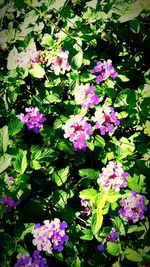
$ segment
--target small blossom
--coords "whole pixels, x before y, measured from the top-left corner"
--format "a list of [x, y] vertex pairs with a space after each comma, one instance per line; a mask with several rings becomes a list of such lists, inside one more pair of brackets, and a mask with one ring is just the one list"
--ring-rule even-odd
[[27, 114], [22, 114], [22, 113], [17, 116], [21, 121], [21, 122], [27, 126], [28, 130], [32, 130], [36, 133], [39, 133], [39, 129], [43, 127], [43, 122], [47, 121], [46, 120], [46, 118], [40, 113], [38, 108], [37, 107], [33, 108], [34, 107], [30, 107], [25, 109], [26, 113]]
[[18, 261], [17, 262], [14, 266], [15, 267], [48, 267], [46, 259], [41, 257], [40, 253], [38, 252], [40, 251], [35, 250], [32, 256], [29, 255], [29, 253], [23, 254], [18, 254], [17, 257]]
[[89, 206], [90, 205], [94, 206], [93, 205], [93, 203], [85, 200], [81, 200], [81, 205], [85, 208], [84, 211], [83, 210], [81, 214], [84, 216], [84, 215], [88, 216], [88, 217], [92, 215], [92, 212]]
[[120, 214], [124, 217], [125, 221], [133, 221], [131, 222], [135, 223], [141, 219], [145, 218], [144, 217], [144, 213], [147, 209], [145, 205], [145, 197], [139, 194], [134, 190], [133, 190], [127, 195], [126, 199], [121, 199], [119, 203], [121, 204], [122, 208], [119, 209], [119, 214]]
[[120, 124], [120, 122], [118, 118], [118, 113], [114, 111], [114, 108], [112, 107], [108, 107], [105, 105], [101, 106], [103, 107], [97, 107], [95, 113], [93, 117], [92, 115], [92, 119], [95, 123], [96, 121], [95, 128], [96, 129], [100, 129], [101, 135], [105, 135], [108, 132], [113, 133], [114, 129], [114, 127]]
[[12, 186], [15, 180], [14, 177], [10, 176], [8, 178], [9, 185]]
[[60, 49], [56, 54], [56, 55], [52, 57], [50, 61], [51, 63], [51, 70], [54, 70], [55, 75], [59, 75], [60, 73], [64, 74], [65, 72], [70, 70], [71, 67], [68, 62], [68, 57], [69, 53], [68, 51], [64, 51]]
[[104, 252], [105, 250], [105, 248], [103, 244], [102, 243], [98, 245], [97, 248], [100, 252]]
[[107, 241], [112, 242], [114, 243], [119, 236], [119, 233], [117, 232], [116, 231], [113, 227], [110, 232], [106, 238]]
[[110, 77], [114, 79], [118, 74], [115, 70], [113, 66], [112, 67], [112, 62], [109, 58], [109, 60], [101, 62], [102, 61], [97, 62], [97, 64], [92, 71], [93, 74], [96, 75], [96, 81], [98, 84], [102, 82]]
[[9, 211], [13, 209], [18, 205], [20, 201], [16, 202], [10, 197], [9, 197], [5, 195], [3, 195], [0, 200], [1, 203], [6, 206], [6, 211]]
[[65, 230], [67, 228], [67, 224], [65, 221], [61, 222], [60, 221], [57, 217], [53, 221], [45, 220], [43, 225], [38, 224], [34, 226], [34, 229], [32, 230], [33, 238], [34, 236], [33, 242], [33, 246], [34, 244], [37, 248], [37, 250], [42, 251], [40, 250], [46, 251], [50, 254], [54, 251], [52, 250], [56, 250], [59, 252], [63, 250], [63, 247], [64, 243], [68, 241], [68, 235], [66, 235]]
[[67, 121], [65, 125], [62, 126], [62, 128], [65, 132], [64, 137], [69, 139], [73, 144], [74, 148], [75, 151], [80, 150], [81, 150], [85, 151], [86, 149], [85, 139], [86, 141], [92, 133], [91, 126], [89, 123], [87, 123], [88, 118], [86, 117], [82, 117], [79, 115], [71, 115], [69, 120]]
[[102, 168], [102, 172], [97, 180], [98, 184], [103, 185], [105, 189], [109, 190], [111, 188], [117, 192], [120, 191], [120, 188], [128, 186], [127, 185], [126, 178], [130, 175], [122, 169], [122, 164], [120, 163], [116, 163], [116, 164], [112, 161], [110, 161], [107, 165], [106, 167]]
[[79, 90], [76, 90], [75, 93], [75, 99], [76, 103], [81, 105], [84, 108], [91, 108], [95, 105], [93, 104], [98, 104], [100, 101], [99, 97], [94, 93], [95, 89], [95, 87], [94, 86], [90, 86], [90, 84], [86, 83], [88, 84], [82, 85], [80, 86]]

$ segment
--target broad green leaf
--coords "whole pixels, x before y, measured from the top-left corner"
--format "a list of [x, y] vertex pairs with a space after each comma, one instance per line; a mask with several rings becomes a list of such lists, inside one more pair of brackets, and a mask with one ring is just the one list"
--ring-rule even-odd
[[138, 33], [140, 30], [140, 23], [138, 19], [136, 18], [130, 21], [130, 26], [131, 30], [135, 33]]
[[13, 47], [13, 48], [10, 52], [8, 56], [7, 63], [7, 68], [8, 70], [12, 70], [16, 69], [17, 65], [17, 62], [16, 61], [18, 52], [16, 48], [17, 47]]
[[124, 252], [125, 257], [129, 260], [135, 262], [142, 262], [143, 260], [142, 256], [136, 251], [132, 249], [127, 248]]
[[150, 136], [150, 121], [146, 121], [144, 129], [144, 134], [148, 134], [146, 135]]
[[61, 102], [60, 95], [56, 93], [54, 93], [49, 95], [43, 100], [44, 105], [45, 104], [48, 104], [57, 102]]
[[54, 45], [54, 41], [51, 36], [50, 34], [46, 33], [45, 33], [42, 39], [41, 45], [46, 45], [52, 47]]
[[67, 140], [62, 140], [60, 141], [59, 141], [57, 146], [59, 150], [64, 152], [65, 153], [72, 155], [76, 154], [75, 153], [73, 149], [73, 147], [71, 143]]
[[115, 219], [112, 219], [114, 228], [118, 231], [117, 232], [121, 233], [120, 234], [125, 236], [126, 233], [125, 230], [124, 224], [122, 220], [118, 215]]
[[8, 130], [8, 126], [4, 126], [4, 127], [0, 129], [0, 151], [3, 151], [5, 153], [6, 152], [9, 140]]
[[83, 230], [82, 231], [82, 236], [81, 234], [80, 239], [85, 240], [92, 240], [93, 238], [93, 234], [91, 230], [89, 229], [85, 229]]
[[20, 240], [24, 240], [24, 238], [29, 232], [30, 234], [34, 226], [34, 223], [28, 223], [30, 224], [25, 224], [25, 228], [26, 228], [22, 233], [20, 237]]
[[145, 84], [141, 86], [138, 88], [142, 89], [142, 92], [141, 93], [143, 98], [145, 98], [150, 97], [150, 84]]
[[97, 3], [99, 1], [95, 0], [90, 0], [92, 1], [88, 1], [86, 4], [86, 6], [90, 7], [94, 9], [96, 9]]
[[94, 179], [94, 180], [98, 179], [99, 174], [96, 170], [92, 169], [83, 169], [79, 170], [79, 175], [82, 177], [86, 177], [90, 179]]
[[114, 256], [118, 256], [120, 252], [121, 248], [120, 250], [120, 245], [112, 242], [107, 242], [107, 249], [108, 253], [109, 253]]
[[45, 74], [45, 71], [42, 66], [38, 63], [34, 63], [33, 68], [29, 70], [29, 72], [33, 77], [38, 78], [43, 78]]
[[9, 167], [11, 163], [11, 160], [12, 156], [8, 154], [4, 154], [1, 158], [0, 156], [0, 173], [2, 173], [6, 168], [7, 170], [8, 165]]
[[88, 200], [92, 202], [94, 202], [95, 198], [97, 195], [97, 190], [93, 189], [94, 188], [90, 188], [88, 189], [87, 189], [80, 191], [79, 196], [81, 199]]
[[105, 141], [101, 136], [97, 135], [95, 137], [95, 146], [101, 147], [101, 148], [105, 147]]
[[96, 235], [102, 226], [103, 222], [103, 218], [102, 211], [100, 210], [96, 210], [93, 214], [91, 220], [91, 226], [93, 234]]
[[69, 168], [67, 165], [67, 167], [57, 171], [52, 174], [52, 180], [58, 185], [56, 186], [60, 186], [64, 184], [67, 180], [69, 172]]
[[121, 199], [121, 194], [119, 194], [119, 193], [112, 190], [111, 192], [110, 190], [108, 196], [107, 201], [111, 203], [112, 203], [116, 202], [120, 197]]
[[8, 128], [9, 134], [10, 136], [14, 136], [18, 133], [20, 132], [23, 127], [23, 125], [21, 121], [21, 120], [16, 117], [17, 118], [12, 118], [8, 124]]
[[129, 77], [128, 79], [125, 75], [121, 75], [121, 74], [116, 77], [118, 78], [123, 82], [128, 82], [129, 81]]
[[138, 16], [139, 16], [139, 14], [143, 11], [144, 7], [142, 6], [140, 2], [142, 1], [138, 0], [137, 1], [129, 5], [128, 9], [127, 10], [126, 12], [125, 10], [125, 14], [121, 16], [119, 20], [120, 22], [121, 23], [126, 22], [130, 20], [132, 20]]
[[67, 0], [60, 0], [62, 1], [58, 0], [56, 0], [51, 4], [50, 2], [49, 6], [50, 4], [49, 9], [56, 9], [58, 11], [61, 7], [62, 9], [64, 5], [66, 1]]
[[104, 207], [106, 203], [108, 196], [109, 190], [103, 190], [102, 192], [98, 193], [98, 194], [95, 200], [95, 203], [97, 207], [97, 209], [102, 210]]
[[39, 162], [35, 160], [31, 161], [30, 164], [31, 168], [37, 170], [41, 169], [41, 166]]
[[16, 159], [14, 163], [13, 162], [15, 171], [21, 174], [23, 174], [25, 171], [27, 167], [27, 156], [26, 158], [27, 151], [26, 151], [19, 149], [19, 153], [16, 157]]

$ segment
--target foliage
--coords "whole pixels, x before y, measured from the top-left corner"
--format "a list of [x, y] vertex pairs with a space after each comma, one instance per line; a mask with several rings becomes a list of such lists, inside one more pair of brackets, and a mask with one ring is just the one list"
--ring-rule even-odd
[[[0, 204], [1, 219], [0, 224], [0, 237], [2, 241], [0, 253], [0, 261], [2, 266], [15, 266], [17, 253], [23, 254], [27, 252], [32, 255], [34, 248], [32, 231], [35, 224], [43, 224], [44, 219], [51, 221], [55, 218], [68, 222], [66, 230], [69, 240], [65, 243], [63, 251], [59, 252], [54, 250], [51, 255], [42, 251], [42, 255], [46, 258], [48, 266], [63, 266], [78, 267], [95, 266], [99, 267], [110, 266], [145, 266], [150, 261], [149, 222], [149, 205], [148, 198], [150, 191], [150, 183], [148, 178], [150, 159], [150, 147], [149, 143], [150, 129], [149, 121], [150, 91], [150, 75], [148, 54], [149, 44], [148, 26], [150, 9], [149, 1], [99, 0], [44, 0], [40, 1], [36, 0], [1, 0], [0, 23], [1, 27], [0, 36], [1, 70], [0, 78], [1, 82], [0, 145], [0, 199], [6, 194], [18, 204], [8, 212], [3, 200]], [[129, 174], [126, 180], [127, 186], [116, 192], [112, 188], [108, 190], [98, 184], [97, 180], [106, 166], [111, 161], [121, 163], [123, 170]], [[144, 217], [135, 223], [126, 220], [118, 212], [121, 207], [120, 200], [125, 200], [130, 190], [134, 190], [139, 194], [145, 197], [145, 205], [147, 209], [144, 213]], [[97, 108], [105, 105], [113, 107], [119, 120], [113, 127], [113, 131], [100, 132], [100, 125], [95, 129], [92, 119]], [[77, 135], [75, 142], [69, 134], [66, 139], [63, 127], [72, 115], [77, 115], [87, 118], [89, 126], [85, 126], [83, 139], [76, 150], [75, 144], [79, 142]], [[99, 98], [99, 103], [92, 102], [93, 107], [84, 107], [76, 103], [74, 96], [80, 91], [80, 86], [88, 83], [95, 88], [94, 92]], [[110, 59], [117, 73], [115, 77], [109, 75], [97, 84], [93, 70], [98, 61], [104, 62]], [[45, 116], [47, 120], [37, 126], [31, 114], [29, 114], [29, 120], [23, 123], [17, 115], [24, 114], [27, 107], [37, 107], [41, 115]], [[108, 237], [112, 227], [120, 234], [115, 242], [110, 242]], [[105, 247], [104, 252], [98, 251], [97, 247], [102, 242]], [[33, 132], [34, 127], [39, 127], [39, 132]], [[14, 181], [10, 184], [10, 177], [14, 177]], [[81, 206], [81, 200], [87, 201]], [[78, 149], [81, 144], [83, 149]]]

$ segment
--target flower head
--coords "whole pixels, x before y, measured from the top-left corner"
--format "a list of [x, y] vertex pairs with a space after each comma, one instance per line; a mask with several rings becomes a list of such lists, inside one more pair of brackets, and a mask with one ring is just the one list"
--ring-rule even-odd
[[116, 231], [113, 227], [110, 232], [106, 238], [107, 241], [112, 242], [114, 243], [119, 236], [119, 233], [117, 232]]
[[29, 253], [23, 254], [18, 254], [17, 257], [18, 261], [17, 262], [14, 266], [15, 267], [48, 267], [47, 263], [45, 258], [42, 258], [39, 252], [40, 251], [35, 250], [32, 256], [29, 255]]
[[16, 207], [19, 203], [19, 201], [17, 202], [15, 202], [12, 198], [7, 196], [8, 195], [3, 195], [0, 200], [1, 203], [6, 206], [6, 210], [9, 211]]
[[98, 104], [100, 101], [99, 97], [94, 93], [95, 89], [95, 87], [94, 86], [90, 86], [90, 84], [86, 83], [88, 84], [82, 85], [80, 86], [79, 90], [76, 90], [75, 93], [75, 99], [76, 103], [81, 105], [84, 108], [91, 108], [95, 105], [93, 104]]
[[13, 184], [15, 180], [14, 177], [10, 176], [8, 178], [9, 185], [12, 186], [12, 184]]
[[64, 137], [67, 138], [69, 137], [69, 140], [73, 143], [74, 149], [75, 151], [80, 150], [86, 151], [86, 147], [85, 140], [89, 138], [89, 134], [90, 136], [92, 134], [91, 125], [88, 123], [87, 122], [88, 118], [86, 117], [82, 117], [79, 115], [71, 115], [69, 120], [67, 121], [65, 125], [62, 126], [62, 128], [65, 132]]
[[101, 106], [103, 107], [97, 107], [95, 113], [93, 117], [92, 115], [92, 119], [95, 123], [96, 121], [95, 128], [96, 129], [100, 129], [101, 135], [105, 135], [108, 132], [112, 133], [114, 131], [114, 127], [120, 124], [120, 122], [118, 118], [118, 113], [114, 111], [114, 109], [113, 107], [109, 107], [105, 105]]
[[33, 237], [34, 237], [33, 241], [33, 245], [37, 246], [37, 248], [39, 251], [44, 250], [42, 251], [46, 251], [50, 254], [54, 251], [52, 250], [57, 250], [58, 252], [63, 250], [63, 247], [64, 243], [68, 241], [68, 235], [66, 235], [65, 230], [67, 228], [67, 224], [65, 221], [61, 222], [60, 221], [57, 217], [53, 221], [45, 220], [43, 225], [38, 224], [34, 226], [34, 228], [32, 231]]
[[147, 209], [145, 205], [145, 197], [139, 194], [134, 190], [133, 190], [127, 195], [126, 199], [119, 200], [121, 205], [123, 207], [119, 209], [119, 214], [120, 214], [124, 217], [125, 221], [133, 221], [131, 222], [135, 223], [141, 219], [145, 218], [144, 217], [144, 213]]
[[17, 116], [21, 121], [21, 122], [27, 126], [28, 130], [32, 130], [36, 133], [39, 133], [39, 129], [43, 127], [43, 122], [47, 121], [46, 120], [46, 118], [40, 113], [38, 108], [37, 107], [33, 108], [34, 107], [30, 107], [25, 109], [26, 113], [27, 114], [24, 114], [22, 113]]
[[106, 61], [100, 62], [102, 61], [97, 62], [97, 64], [92, 71], [93, 74], [96, 75], [96, 81], [98, 84], [107, 79], [110, 77], [114, 78], [113, 79], [118, 75], [113, 66], [112, 65], [112, 61], [109, 59]]
[[102, 243], [98, 245], [97, 248], [100, 252], [104, 252], [105, 250], [105, 248], [103, 244]]
[[51, 70], [54, 70], [54, 73], [57, 75], [61, 74], [60, 73], [64, 74], [65, 72], [70, 70], [71, 67], [68, 62], [68, 57], [69, 53], [68, 51], [64, 51], [60, 49], [56, 54], [56, 55], [52, 57], [50, 61], [51, 63]]
[[82, 199], [81, 201], [81, 205], [84, 207], [84, 211], [82, 213], [83, 217], [85, 215], [89, 217], [90, 216], [92, 215], [92, 212], [89, 206], [90, 205], [94, 206], [93, 205], [93, 203]]
[[116, 163], [116, 164], [112, 161], [110, 161], [107, 165], [106, 167], [102, 168], [102, 172], [97, 180], [98, 184], [103, 185], [104, 188], [109, 190], [111, 188], [116, 191], [118, 192], [120, 189], [120, 188], [128, 186], [127, 185], [126, 178], [130, 175], [122, 169], [122, 164], [120, 163]]

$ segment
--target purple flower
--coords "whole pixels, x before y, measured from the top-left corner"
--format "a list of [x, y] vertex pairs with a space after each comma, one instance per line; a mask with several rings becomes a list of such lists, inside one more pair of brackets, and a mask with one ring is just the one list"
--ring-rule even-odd
[[15, 267], [48, 267], [46, 259], [41, 257], [40, 253], [38, 252], [40, 251], [35, 250], [32, 256], [29, 255], [29, 253], [23, 254], [18, 254], [17, 257], [18, 261], [17, 262], [14, 266]]
[[68, 235], [66, 235], [65, 230], [67, 228], [67, 224], [65, 221], [61, 222], [60, 221], [57, 217], [53, 221], [45, 220], [43, 225], [37, 224], [32, 231], [33, 237], [34, 237], [33, 241], [33, 245], [35, 245], [40, 252], [41, 250], [46, 251], [50, 254], [54, 251], [52, 250], [62, 251], [64, 243], [68, 241]]
[[112, 107], [108, 107], [105, 105], [101, 106], [103, 107], [97, 107], [95, 113], [93, 117], [92, 115], [92, 119], [95, 123], [96, 121], [95, 128], [96, 129], [100, 129], [101, 135], [105, 135], [108, 132], [113, 133], [114, 129], [114, 127], [120, 124], [120, 122], [118, 118], [118, 113], [114, 111], [114, 108]]
[[92, 215], [92, 212], [89, 206], [90, 205], [94, 206], [93, 205], [93, 203], [85, 200], [81, 200], [81, 205], [85, 208], [83, 212], [82, 210], [82, 213], [81, 213], [84, 217], [85, 215], [89, 217], [90, 216]]
[[119, 237], [119, 233], [117, 232], [116, 231], [113, 227], [110, 232], [106, 238], [107, 241], [111, 242], [115, 242], [118, 237]]
[[120, 191], [120, 188], [128, 186], [127, 185], [126, 178], [130, 175], [122, 169], [122, 164], [120, 163], [116, 163], [116, 164], [112, 161], [110, 161], [107, 165], [106, 167], [102, 168], [102, 173], [100, 173], [100, 175], [97, 181], [98, 183], [99, 184], [104, 186], [104, 188], [109, 190], [111, 188], [117, 192]]
[[22, 114], [22, 113], [17, 116], [21, 121], [21, 122], [27, 126], [28, 130], [32, 130], [36, 133], [39, 133], [39, 129], [43, 127], [43, 122], [47, 121], [46, 120], [46, 117], [42, 117], [44, 116], [40, 113], [38, 108], [37, 107], [33, 108], [34, 107], [30, 107], [25, 109], [26, 113], [27, 114]]
[[79, 115], [71, 115], [69, 120], [67, 121], [65, 125], [62, 126], [62, 128], [65, 132], [64, 137], [67, 138], [69, 137], [69, 140], [73, 143], [74, 149], [75, 151], [80, 150], [81, 150], [85, 151], [86, 149], [85, 139], [86, 141], [92, 133], [91, 126], [87, 121], [88, 118], [86, 117], [82, 117]]
[[90, 84], [86, 83], [88, 84], [82, 85], [80, 86], [79, 90], [76, 90], [75, 93], [75, 99], [76, 103], [81, 105], [84, 108], [91, 108], [95, 105], [93, 104], [98, 104], [100, 101], [99, 97], [94, 93], [95, 89], [95, 87], [94, 86], [90, 86]]
[[119, 203], [121, 204], [122, 208], [119, 209], [119, 214], [120, 214], [124, 217], [125, 221], [133, 221], [131, 222], [135, 223], [141, 219], [145, 218], [144, 217], [144, 213], [147, 209], [147, 207], [145, 205], [145, 197], [139, 194], [134, 190], [133, 190], [127, 195], [126, 199], [121, 199]]
[[54, 73], [57, 75], [61, 74], [60, 73], [64, 74], [65, 72], [70, 70], [71, 67], [68, 62], [68, 57], [69, 53], [68, 51], [64, 51], [60, 49], [60, 50], [55, 53], [57, 54], [53, 56], [50, 61], [51, 63], [51, 70], [54, 70]]
[[16, 202], [10, 197], [9, 197], [5, 195], [3, 195], [0, 200], [1, 203], [6, 206], [6, 210], [9, 211], [16, 207], [20, 202], [21, 201]]
[[12, 185], [13, 184], [15, 180], [14, 177], [10, 176], [9, 175], [8, 180], [11, 187]]
[[98, 84], [107, 79], [110, 77], [112, 77], [114, 79], [118, 74], [115, 70], [113, 66], [112, 67], [112, 62], [109, 58], [109, 60], [101, 62], [102, 61], [97, 62], [97, 64], [92, 71], [93, 74], [96, 75], [96, 81]]
[[97, 248], [100, 252], [104, 252], [105, 250], [104, 245], [102, 243], [98, 245]]

